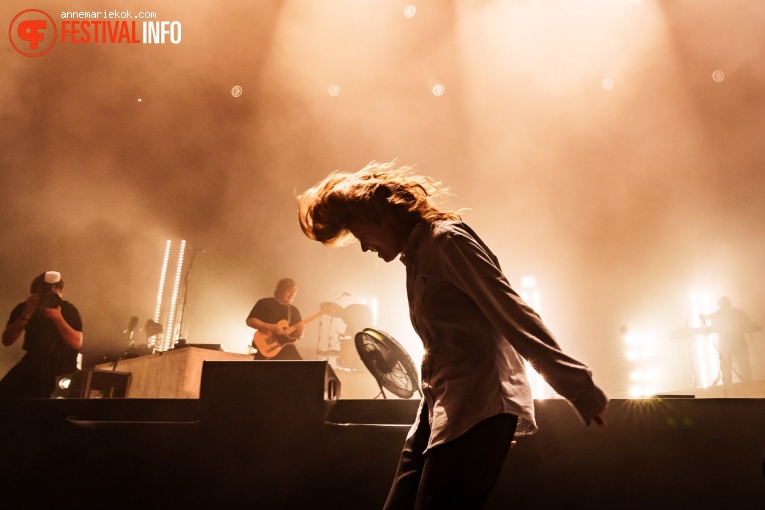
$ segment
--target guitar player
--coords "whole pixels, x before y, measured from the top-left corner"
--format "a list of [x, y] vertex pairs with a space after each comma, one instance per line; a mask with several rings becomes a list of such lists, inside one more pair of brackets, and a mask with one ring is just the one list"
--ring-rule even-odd
[[[273, 351], [277, 354], [263, 353], [259, 348], [255, 355], [255, 360], [303, 360], [293, 342], [303, 336], [304, 328], [299, 310], [291, 304], [297, 292], [297, 286], [294, 280], [287, 278], [282, 278], [278, 283], [274, 292], [274, 297], [263, 298], [257, 301], [246, 320], [247, 325], [257, 330], [256, 337], [265, 338], [276, 347]], [[294, 329], [287, 336], [288, 329]], [[252, 344], [257, 347], [255, 339]]]

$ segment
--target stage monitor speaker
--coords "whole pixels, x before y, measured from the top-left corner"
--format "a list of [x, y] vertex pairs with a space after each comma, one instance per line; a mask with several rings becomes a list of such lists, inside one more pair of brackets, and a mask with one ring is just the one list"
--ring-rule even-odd
[[211, 421], [275, 423], [285, 420], [324, 420], [327, 410], [326, 402], [337, 400], [340, 395], [341, 383], [326, 361], [219, 361], [205, 360], [203, 365], [200, 389], [201, 409], [206, 420]]
[[82, 398], [93, 399], [103, 399], [126, 398], [129, 392], [132, 379], [132, 374], [129, 372], [108, 371], [95, 370], [88, 372], [87, 384]]

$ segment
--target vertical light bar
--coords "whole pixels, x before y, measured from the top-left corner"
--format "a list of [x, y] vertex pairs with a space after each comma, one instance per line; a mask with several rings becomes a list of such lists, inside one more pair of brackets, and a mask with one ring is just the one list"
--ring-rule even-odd
[[528, 379], [532, 394], [532, 398], [542, 400], [552, 397], [552, 392], [549, 386], [539, 373], [533, 368], [529, 362], [524, 360]]
[[167, 335], [164, 339], [164, 350], [169, 350], [174, 345], [175, 335], [175, 324], [174, 324], [177, 301], [181, 278], [186, 241], [182, 240], [181, 242], [175, 276], [168, 320], [166, 331], [167, 331]]
[[[172, 244], [172, 240], [167, 240], [162, 264], [154, 317], [153, 319], [155, 323], [162, 324], [162, 307], [165, 289], [166, 276], [168, 263]], [[147, 339], [149, 345], [156, 349], [161, 349], [164, 335], [164, 331]]]
[[167, 240], [161, 271], [155, 311], [153, 319], [156, 324], [160, 322], [161, 309], [162, 305], [166, 276], [166, 274], [169, 258], [172, 242], [171, 240]]
[[[533, 399], [546, 399], [551, 397], [553, 393], [552, 389], [540, 374], [525, 360], [527, 376], [531, 390]], [[530, 306], [538, 313], [541, 304], [540, 293], [535, 289], [536, 285], [536, 278], [533, 276], [525, 276], [521, 278], [521, 285], [523, 289], [520, 293], [521, 299]], [[528, 296], [531, 292], [531, 298]]]

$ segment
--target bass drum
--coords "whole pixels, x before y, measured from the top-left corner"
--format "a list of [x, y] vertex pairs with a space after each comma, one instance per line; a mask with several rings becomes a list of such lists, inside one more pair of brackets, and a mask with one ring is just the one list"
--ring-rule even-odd
[[342, 369], [355, 371], [363, 368], [363, 365], [357, 351], [353, 336], [340, 337], [340, 351], [337, 359], [338, 367]]

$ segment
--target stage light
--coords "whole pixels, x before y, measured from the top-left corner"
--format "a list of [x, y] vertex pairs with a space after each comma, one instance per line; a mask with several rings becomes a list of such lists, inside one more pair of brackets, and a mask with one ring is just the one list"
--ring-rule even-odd
[[82, 389], [86, 379], [86, 373], [79, 371], [73, 373], [56, 376], [54, 388], [51, 394], [51, 398], [59, 399], [74, 398], [80, 398], [82, 395]]
[[165, 284], [166, 274], [170, 251], [172, 243], [171, 240], [167, 240], [161, 271], [159, 286], [154, 317], [154, 322], [160, 322], [160, 317]]
[[237, 85], [231, 89], [231, 93], [233, 97], [238, 97], [242, 95], [243, 90], [241, 86]]
[[550, 399], [553, 395], [553, 390], [540, 374], [538, 373], [528, 361], [524, 361], [525, 369], [526, 367], [527, 377], [533, 398], [539, 400]]
[[636, 384], [630, 388], [630, 396], [634, 398], [649, 396], [655, 393], [657, 385], [659, 373], [656, 368], [657, 359], [656, 342], [655, 336], [650, 333], [644, 333], [640, 334], [630, 331], [624, 335], [624, 340], [627, 346], [626, 357], [632, 364], [633, 368], [628, 377], [631, 382]]
[[432, 91], [433, 95], [438, 96], [436, 97], [441, 96], [443, 95], [445, 91], [445, 87], [441, 84], [437, 84], [433, 86]]
[[633, 398], [646, 398], [651, 396], [656, 395], [657, 391], [656, 386], [652, 385], [637, 385], [630, 388], [630, 396]]
[[416, 12], [416, 7], [413, 5], [409, 5], [405, 7], [404, 12], [404, 16], [407, 18], [411, 18], [415, 16]]
[[601, 81], [601, 86], [604, 90], [609, 91], [613, 89], [614, 87], [614, 81], [608, 78], [606, 78]]
[[[541, 306], [541, 302], [540, 293], [536, 290], [530, 295], [525, 291], [521, 291], [520, 294], [522, 300], [531, 306], [538, 312]], [[530, 289], [536, 287], [536, 278], [533, 276], [526, 276], [521, 278], [521, 286], [525, 289]]]
[[631, 372], [629, 376], [631, 381], [647, 383], [653, 383], [657, 380], [657, 375], [655, 371], [650, 370], [646, 369], [639, 369]]
[[166, 331], [168, 334], [164, 339], [164, 346], [163, 350], [169, 350], [174, 345], [175, 339], [175, 330], [176, 324], [174, 324], [177, 301], [181, 279], [186, 241], [182, 240], [181, 242], [177, 264], [175, 277], [168, 318]]
[[715, 82], [722, 82], [724, 79], [724, 73], [720, 70], [716, 70], [712, 73], [712, 77]]
[[329, 87], [329, 88], [328, 92], [330, 96], [334, 97], [340, 94], [340, 88], [338, 85], [334, 84]]
[[144, 333], [147, 339], [147, 343], [153, 344], [155, 342], [149, 340], [154, 336], [160, 334], [163, 330], [163, 326], [150, 319], [144, 324]]
[[[525, 361], [527, 376], [531, 389], [533, 399], [544, 399], [551, 398], [553, 394], [553, 390], [540, 374], [535, 370], [531, 364]], [[539, 313], [541, 304], [540, 293], [535, 290], [530, 298], [527, 291], [522, 291], [520, 294], [522, 300]], [[525, 276], [521, 278], [521, 286], [525, 289], [530, 289], [535, 287], [537, 282], [535, 276]]]

